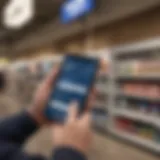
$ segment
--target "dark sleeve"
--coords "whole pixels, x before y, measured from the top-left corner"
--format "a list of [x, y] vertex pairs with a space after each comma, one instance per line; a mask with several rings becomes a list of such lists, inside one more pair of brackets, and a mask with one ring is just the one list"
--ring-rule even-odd
[[23, 152], [19, 147], [19, 146], [12, 143], [1, 142], [0, 140], [0, 160], [46, 160], [43, 156], [37, 155], [30, 155]]
[[57, 148], [54, 152], [53, 156], [53, 160], [86, 160], [86, 159], [85, 155], [84, 155], [75, 149], [64, 147], [62, 148]]
[[0, 121], [0, 141], [6, 142], [8, 143], [12, 143], [18, 145], [22, 145], [27, 138], [38, 129], [38, 126], [34, 120], [29, 116], [27, 112], [23, 112], [7, 119]]

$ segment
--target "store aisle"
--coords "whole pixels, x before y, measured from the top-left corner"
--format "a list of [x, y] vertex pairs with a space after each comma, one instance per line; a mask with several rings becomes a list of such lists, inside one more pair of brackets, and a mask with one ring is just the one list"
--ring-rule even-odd
[[[105, 135], [102, 135], [97, 133], [95, 134], [94, 135], [94, 139], [90, 154], [89, 155], [89, 160], [159, 160], [159, 158], [155, 156], [140, 149], [133, 147], [130, 145], [125, 144], [120, 141], [115, 140], [110, 138]], [[50, 130], [48, 129], [44, 129], [41, 131], [37, 133], [39, 134], [34, 135], [33, 139], [31, 140], [27, 146], [27, 151], [30, 153], [40, 153], [45, 155], [48, 157], [50, 157], [50, 153], [52, 152], [53, 146], [50, 135]], [[50, 136], [45, 136], [48, 135]]]
[[158, 160], [158, 157], [154, 156], [153, 156], [149, 153], [145, 152], [142, 150], [132, 147], [132, 146], [121, 143], [119, 142], [121, 141], [116, 141], [114, 140], [98, 134], [95, 134], [94, 139], [94, 144], [91, 151], [89, 160]]

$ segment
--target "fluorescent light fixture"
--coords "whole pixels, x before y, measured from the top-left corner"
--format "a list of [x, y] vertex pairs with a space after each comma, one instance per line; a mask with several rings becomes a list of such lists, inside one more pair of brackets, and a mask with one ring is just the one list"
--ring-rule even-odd
[[95, 4], [96, 6], [95, 0], [67, 0], [62, 4], [61, 9], [61, 11], [60, 16], [63, 23], [68, 23], [86, 14], [88, 14], [95, 8]]
[[14, 29], [18, 29], [26, 25], [33, 17], [35, 12], [34, 7], [34, 0], [10, 0], [6, 6], [4, 7], [3, 12], [3, 23], [7, 28]]

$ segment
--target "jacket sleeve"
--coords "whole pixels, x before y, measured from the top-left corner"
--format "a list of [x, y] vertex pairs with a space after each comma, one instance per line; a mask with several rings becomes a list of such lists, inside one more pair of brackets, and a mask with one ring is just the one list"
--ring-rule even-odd
[[54, 152], [53, 156], [53, 160], [86, 160], [85, 154], [84, 156], [81, 152], [80, 152], [75, 149], [67, 147], [60, 147], [62, 148], [57, 148]]
[[46, 160], [43, 156], [37, 155], [30, 155], [22, 151], [19, 147], [19, 145], [16, 145], [11, 143], [1, 142], [0, 140], [0, 160]]
[[0, 141], [3, 142], [11, 143], [17, 145], [22, 145], [27, 138], [38, 129], [38, 126], [36, 122], [29, 116], [27, 112], [23, 112], [7, 119], [0, 121]]
[[[38, 126], [36, 122], [29, 116], [27, 112], [23, 112], [25, 113], [18, 114], [10, 118], [4, 120], [0, 122], [0, 160], [45, 160], [45, 158], [41, 156], [31, 156], [27, 154], [22, 151], [21, 146], [28, 137], [38, 129]], [[81, 153], [74, 149], [66, 147], [60, 147], [55, 150], [53, 155], [52, 160], [86, 160], [86, 157]]]
[[[39, 155], [30, 155], [22, 151], [17, 145], [4, 142], [1, 142], [0, 140], [0, 160], [48, 160], [44, 157]], [[51, 160], [86, 160], [86, 157], [81, 153], [74, 149], [69, 148], [65, 147], [67, 148], [60, 148], [56, 149], [53, 156]]]

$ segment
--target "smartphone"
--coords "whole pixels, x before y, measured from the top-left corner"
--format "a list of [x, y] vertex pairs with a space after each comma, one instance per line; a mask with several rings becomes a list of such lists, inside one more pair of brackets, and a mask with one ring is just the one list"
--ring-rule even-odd
[[69, 106], [71, 102], [76, 101], [79, 105], [79, 112], [80, 114], [86, 109], [86, 105], [88, 100], [88, 97], [90, 93], [94, 83], [96, 79], [97, 72], [99, 68], [99, 61], [98, 59], [82, 57], [78, 56], [71, 56], [71, 55], [65, 57], [58, 75], [54, 84], [54, 86], [53, 91], [52, 91], [45, 111], [46, 117], [50, 120], [51, 120], [59, 122], [64, 122], [67, 117], [68, 109]]

